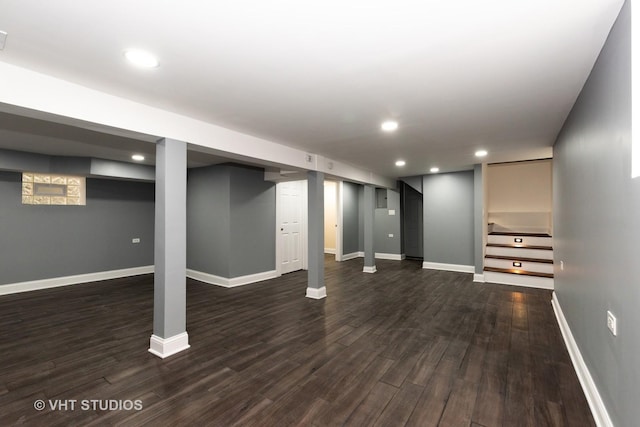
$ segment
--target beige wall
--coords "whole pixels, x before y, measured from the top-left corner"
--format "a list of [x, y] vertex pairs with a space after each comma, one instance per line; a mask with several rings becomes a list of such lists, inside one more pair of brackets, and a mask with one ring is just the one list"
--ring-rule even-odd
[[324, 248], [335, 251], [336, 247], [336, 235], [337, 213], [337, 182], [327, 181], [324, 184], [324, 237], [325, 239]]
[[505, 226], [518, 226], [523, 225], [538, 228], [546, 228], [551, 229], [552, 195], [552, 159], [543, 160], [489, 165], [487, 169], [487, 201], [488, 221]]

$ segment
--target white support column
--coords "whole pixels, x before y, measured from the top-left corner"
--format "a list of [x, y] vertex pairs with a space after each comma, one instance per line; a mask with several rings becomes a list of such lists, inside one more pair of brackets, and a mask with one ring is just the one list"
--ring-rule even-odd
[[374, 229], [375, 207], [375, 187], [371, 185], [364, 185], [364, 213], [363, 217], [364, 221], [364, 263], [363, 272], [368, 273], [374, 273], [377, 271], [375, 263], [374, 240]]
[[190, 347], [186, 330], [186, 154], [186, 142], [167, 139], [163, 139], [157, 142], [156, 151], [155, 242], [154, 310], [153, 331], [150, 341], [149, 352], [163, 359]]
[[306, 296], [313, 299], [321, 299], [326, 297], [326, 288], [324, 282], [324, 173], [315, 171], [308, 171], [308, 284]]

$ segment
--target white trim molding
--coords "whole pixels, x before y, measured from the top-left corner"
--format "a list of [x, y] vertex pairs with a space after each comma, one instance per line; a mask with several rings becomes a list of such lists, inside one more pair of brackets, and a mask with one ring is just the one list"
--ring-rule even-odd
[[306, 290], [306, 296], [307, 298], [316, 299], [321, 299], [326, 298], [327, 294], [326, 291], [326, 287], [322, 286], [324, 287], [318, 288], [314, 288], [308, 287]]
[[482, 274], [474, 273], [473, 280], [473, 282], [480, 283], [484, 283], [485, 281], [485, 279], [484, 274]]
[[192, 279], [200, 281], [209, 284], [230, 288], [241, 286], [258, 282], [275, 278], [280, 276], [276, 270], [267, 271], [249, 275], [241, 276], [233, 278], [227, 278], [190, 269], [187, 269], [186, 276]]
[[429, 269], [449, 271], [456, 272], [471, 273], [475, 273], [475, 266], [471, 265], [465, 265], [451, 264], [430, 262], [424, 261], [422, 267], [424, 269]]
[[[381, 253], [377, 252], [373, 254], [375, 259], [394, 260], [403, 260], [406, 258], [405, 254], [401, 254]], [[362, 250], [358, 252], [355, 252], [343, 255], [342, 260], [344, 261], [356, 258], [364, 258], [365, 254]], [[325, 249], [325, 253], [327, 253], [327, 249]]]
[[182, 333], [168, 338], [163, 338], [153, 334], [150, 339], [150, 345], [149, 352], [163, 359], [172, 355], [190, 348], [188, 341], [188, 335], [186, 331]]
[[340, 261], [345, 261], [353, 259], [355, 259], [361, 256], [359, 252], [352, 252], [354, 253], [345, 254], [342, 256], [342, 260]]
[[30, 281], [16, 283], [4, 285], [0, 285], [0, 295], [5, 295], [30, 291], [46, 289], [77, 284], [127, 277], [139, 275], [150, 274], [154, 272], [154, 265], [136, 267], [123, 269], [84, 274]]
[[597, 426], [602, 427], [613, 427], [612, 421], [585, 362], [564, 315], [555, 292], [553, 292], [551, 302], [563, 337], [577, 375]]
[[324, 253], [327, 254], [334, 254], [335, 256], [336, 252], [336, 249], [334, 248], [324, 248]]
[[381, 253], [375, 253], [375, 258], [377, 259], [392, 260], [404, 260], [405, 258], [405, 254], [401, 254]]
[[377, 269], [375, 265], [373, 266], [364, 266], [363, 268], [363, 272], [366, 273], [376, 273]]

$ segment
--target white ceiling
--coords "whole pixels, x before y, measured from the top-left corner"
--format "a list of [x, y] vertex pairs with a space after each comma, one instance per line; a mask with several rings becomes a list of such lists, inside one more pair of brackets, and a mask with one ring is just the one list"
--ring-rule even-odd
[[[99, 90], [332, 158], [390, 177], [426, 174], [431, 166], [439, 166], [442, 171], [464, 169], [477, 162], [472, 153], [480, 147], [489, 150], [489, 162], [547, 157], [558, 133], [584, 83], [624, 0], [478, 0], [436, 1], [327, 0], [315, 2], [296, 0], [251, 0], [219, 1], [187, 0], [50, 0], [0, 0], [0, 30], [9, 33], [0, 60]], [[15, 146], [17, 140], [35, 152], [41, 140], [51, 150], [82, 150], [77, 134], [30, 135], [26, 125], [20, 137], [6, 120], [0, 120], [0, 147]], [[134, 69], [123, 60], [123, 50], [134, 46], [157, 53], [161, 67], [151, 70]], [[100, 155], [109, 158], [127, 155], [136, 142], [120, 136], [110, 142], [100, 140]], [[393, 135], [380, 132], [380, 121], [391, 118], [398, 120], [400, 127]], [[403, 169], [393, 166], [396, 158], [408, 161]]]

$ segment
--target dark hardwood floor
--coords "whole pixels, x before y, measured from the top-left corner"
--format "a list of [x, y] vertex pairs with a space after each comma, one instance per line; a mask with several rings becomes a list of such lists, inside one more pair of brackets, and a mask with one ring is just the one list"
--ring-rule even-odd
[[[191, 349], [161, 361], [147, 351], [152, 330], [153, 277], [143, 276], [0, 297], [0, 425], [43, 426], [91, 425], [336, 426], [589, 426], [594, 424], [552, 312], [549, 291], [488, 284], [474, 284], [470, 274], [422, 270], [418, 261], [377, 261], [378, 273], [363, 274], [361, 259], [338, 263], [326, 259], [326, 300], [305, 299], [306, 271], [230, 290], [189, 280], [187, 318]], [[140, 401], [141, 410], [93, 409], [91, 401]], [[52, 410], [49, 404], [67, 401], [67, 410]], [[33, 402], [42, 398], [48, 408], [37, 412]]]

